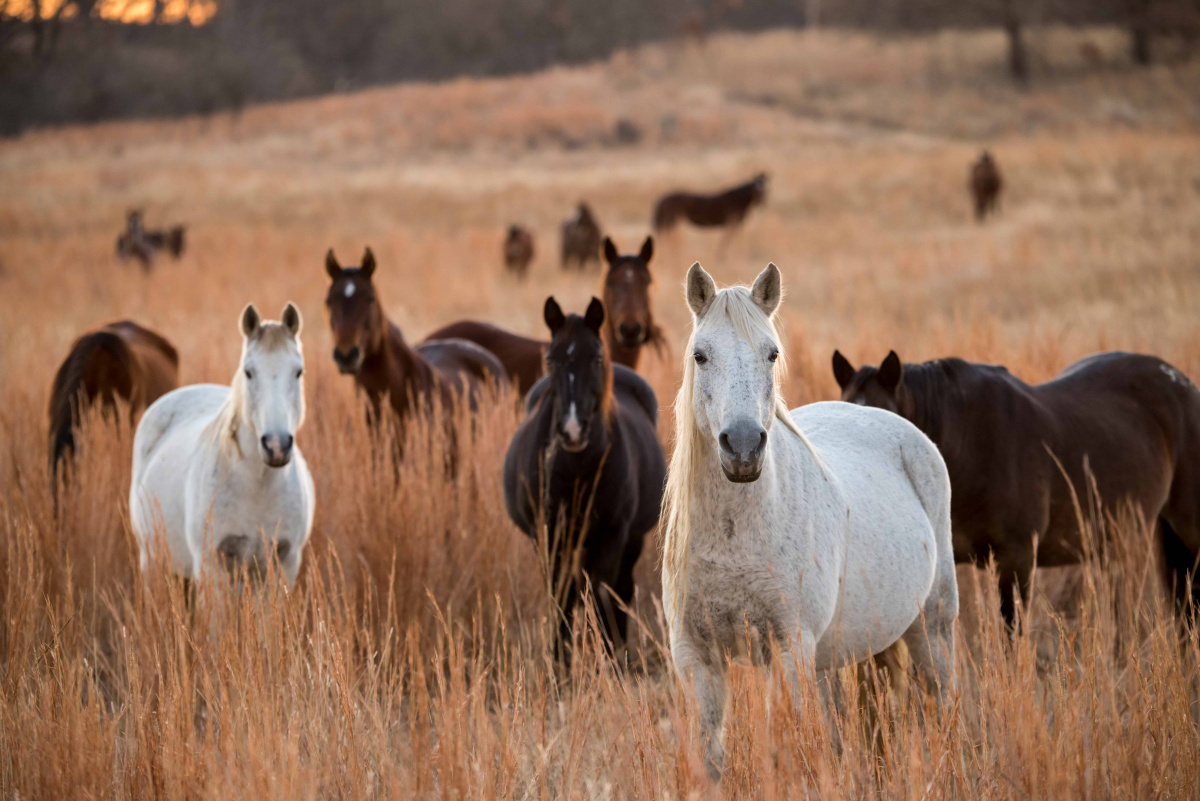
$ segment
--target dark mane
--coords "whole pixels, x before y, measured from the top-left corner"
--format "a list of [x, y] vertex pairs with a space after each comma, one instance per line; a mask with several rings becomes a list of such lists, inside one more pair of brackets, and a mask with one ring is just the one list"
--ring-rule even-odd
[[93, 358], [101, 352], [114, 361], [131, 381], [135, 366], [135, 360], [124, 340], [118, 335], [109, 331], [103, 330], [87, 334], [77, 340], [70, 353], [57, 372], [52, 385], [49, 407], [50, 427], [50, 443], [49, 466], [52, 480], [56, 480], [58, 464], [69, 452], [73, 454], [75, 447], [74, 429], [79, 425], [81, 401], [81, 393], [86, 392], [85, 381]]

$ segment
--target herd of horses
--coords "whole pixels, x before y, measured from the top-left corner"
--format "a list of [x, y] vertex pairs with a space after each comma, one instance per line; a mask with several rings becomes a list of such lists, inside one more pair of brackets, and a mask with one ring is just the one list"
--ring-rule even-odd
[[[484, 388], [507, 383], [523, 397], [525, 411], [504, 458], [502, 488], [515, 527], [549, 547], [558, 587], [565, 659], [573, 613], [586, 598], [614, 646], [625, 639], [634, 589], [633, 571], [650, 531], [662, 530], [663, 605], [672, 661], [696, 694], [707, 768], [720, 776], [726, 671], [731, 659], [760, 664], [777, 653], [792, 691], [806, 672], [826, 690], [831, 669], [905, 645], [926, 686], [945, 702], [955, 691], [956, 562], [998, 566], [1003, 617], [1015, 631], [1034, 567], [1079, 563], [1090, 551], [1086, 537], [1097, 531], [1102, 549], [1120, 527], [1107, 524], [1128, 511], [1157, 528], [1161, 562], [1182, 618], [1191, 618], [1200, 602], [1194, 581], [1200, 552], [1200, 391], [1182, 371], [1154, 356], [1110, 352], [1085, 358], [1045, 384], [1029, 385], [1002, 368], [950, 358], [907, 365], [892, 351], [879, 365], [856, 368], [837, 350], [831, 364], [842, 398], [789, 410], [779, 390], [786, 356], [774, 321], [783, 295], [781, 271], [770, 263], [749, 286], [719, 288], [698, 262], [687, 273], [684, 296], [694, 323], [683, 353], [681, 385], [674, 402], [675, 437], [669, 461], [657, 434], [659, 400], [637, 371], [642, 348], [666, 343], [650, 302], [654, 240], [648, 236], [636, 253], [622, 255], [609, 237], [598, 248], [607, 264], [603, 294], [580, 313], [566, 313], [552, 296], [541, 310], [548, 338], [529, 338], [481, 320], [458, 320], [411, 346], [387, 315], [375, 284], [376, 260], [369, 247], [357, 266], [342, 267], [332, 250], [326, 256], [327, 308], [335, 365], [361, 388], [374, 418], [390, 414], [402, 426], [414, 416], [502, 401]], [[129, 511], [144, 566], [164, 546], [173, 569], [190, 581], [225, 572], [238, 581], [277, 569], [294, 582], [313, 520], [314, 484], [295, 437], [305, 414], [301, 313], [289, 302], [277, 322], [263, 321], [252, 305], [241, 314], [242, 355], [230, 385], [178, 386], [178, 357], [165, 338], [127, 321], [81, 336], [55, 377], [50, 406], [50, 471], [71, 455], [74, 432], [85, 404], [124, 401], [141, 416], [135, 435]], [[711, 219], [708, 204], [674, 193], [661, 201], [654, 220]], [[757, 178], [738, 199], [748, 209], [763, 186]]]

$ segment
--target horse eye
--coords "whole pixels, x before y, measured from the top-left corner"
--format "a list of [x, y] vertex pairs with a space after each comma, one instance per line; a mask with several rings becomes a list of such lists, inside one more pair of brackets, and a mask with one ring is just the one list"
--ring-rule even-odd
[[769, 361], [776, 362], [779, 356], [779, 350], [772, 350], [769, 356]]
[[252, 379], [253, 377], [251, 370], [248, 368], [244, 370], [244, 374], [247, 379]]
[[301, 378], [304, 373], [304, 368], [298, 368], [296, 371], [295, 375], [297, 379]]
[[696, 351], [693, 355], [695, 360], [697, 364], [705, 364], [707, 361], [707, 357], [702, 352]]

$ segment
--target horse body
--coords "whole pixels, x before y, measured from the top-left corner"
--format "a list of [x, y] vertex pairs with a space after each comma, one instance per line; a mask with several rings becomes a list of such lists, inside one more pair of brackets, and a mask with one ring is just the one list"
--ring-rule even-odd
[[943, 695], [953, 690], [954, 622], [959, 608], [950, 533], [950, 485], [945, 465], [934, 444], [914, 426], [897, 417], [841, 403], [814, 404], [789, 413], [778, 394], [778, 336], [771, 321], [782, 293], [778, 269], [770, 264], [749, 291], [739, 286], [719, 291], [697, 263], [688, 275], [688, 299], [696, 321], [676, 410], [677, 435], [667, 492], [667, 527], [663, 569], [664, 599], [672, 658], [678, 672], [693, 679], [707, 745], [706, 759], [710, 772], [718, 775], [723, 754], [718, 734], [723, 718], [726, 653], [757, 664], [768, 660], [772, 643], [784, 652], [782, 662], [794, 691], [800, 672], [827, 671], [881, 652], [903, 638], [916, 666]]
[[665, 231], [675, 226], [682, 218], [699, 227], [711, 227], [734, 226], [740, 224], [753, 206], [765, 202], [767, 175], [759, 174], [749, 182], [711, 195], [683, 192], [676, 192], [665, 195], [657, 202], [653, 217], [653, 227], [656, 232]]
[[108, 409], [114, 409], [117, 397], [129, 403], [131, 413], [137, 414], [164, 394], [178, 386], [178, 353], [164, 337], [131, 321], [126, 320], [106, 325], [78, 338], [57, 372], [52, 386], [49, 406], [50, 428], [50, 470], [53, 481], [56, 477], [58, 464], [75, 447], [74, 430], [78, 427], [83, 406], [100, 401]]
[[519, 393], [524, 397], [543, 375], [543, 359], [549, 343], [520, 335], [490, 323], [466, 320], [450, 324], [431, 333], [425, 341], [448, 339], [465, 340], [485, 349], [499, 361], [508, 376], [516, 379]]
[[458, 339], [429, 339], [413, 348], [408, 345], [398, 327], [388, 320], [376, 296], [372, 278], [375, 267], [374, 255], [367, 248], [360, 268], [341, 268], [331, 249], [326, 258], [326, 266], [331, 282], [326, 301], [335, 342], [333, 358], [341, 372], [353, 374], [356, 382], [367, 394], [378, 416], [384, 395], [388, 396], [391, 407], [402, 422], [410, 416], [414, 401], [431, 410], [435, 398], [441, 401], [443, 409], [451, 409], [461, 397], [474, 409], [481, 390], [490, 382], [508, 380], [505, 368], [491, 352], [469, 341]]
[[503, 249], [505, 265], [508, 271], [513, 273], [519, 277], [523, 277], [527, 274], [529, 266], [534, 257], [534, 240], [531, 232], [519, 225], [510, 225]]
[[[504, 489], [509, 516], [524, 533], [537, 541], [539, 520], [544, 520], [559, 541], [553, 544], [557, 569], [573, 557], [571, 545], [582, 533], [582, 569], [589, 579], [603, 620], [611, 621], [619, 639], [626, 636], [627, 617], [601, 588], [607, 585], [625, 606], [633, 602], [633, 569], [641, 553], [645, 535], [658, 521], [666, 469], [665, 459], [656, 435], [657, 403], [653, 391], [635, 372], [607, 363], [599, 333], [604, 308], [594, 298], [586, 316], [563, 317], [552, 297], [547, 303], [547, 321], [555, 333], [547, 359], [552, 371], [529, 393], [526, 418], [512, 438], [504, 464]], [[578, 577], [571, 576], [564, 602], [565, 630], [582, 587]]]
[[156, 253], [165, 249], [176, 258], [182, 255], [184, 245], [185, 227], [175, 226], [165, 230], [152, 231], [144, 228], [140, 211], [132, 210], [128, 213], [126, 230], [119, 235], [116, 247], [117, 256], [122, 259], [135, 258], [140, 262], [144, 270], [148, 273]]
[[564, 222], [562, 226], [562, 244], [561, 267], [566, 270], [573, 261], [578, 268], [583, 269], [592, 261], [599, 262], [599, 253], [601, 242], [601, 231], [598, 223], [588, 205], [581, 201], [574, 216]]
[[135, 434], [130, 507], [132, 528], [138, 540], [142, 568], [147, 568], [159, 542], [166, 545], [173, 569], [187, 578], [196, 578], [224, 561], [227, 568], [245, 567], [260, 576], [268, 559], [276, 559], [287, 581], [294, 582], [313, 520], [315, 493], [308, 467], [293, 438], [303, 419], [303, 356], [298, 338], [300, 315], [289, 303], [281, 323], [260, 323], [252, 305], [243, 313], [244, 355], [231, 386], [204, 384], [185, 387], [166, 394], [146, 411]]
[[603, 302], [606, 310], [604, 333], [610, 357], [614, 363], [636, 370], [643, 345], [651, 344], [661, 352], [665, 339], [662, 330], [654, 320], [650, 295], [653, 279], [649, 269], [649, 263], [653, 255], [653, 237], [646, 238], [637, 255], [620, 255], [610, 237], [605, 237], [604, 252], [609, 268], [605, 278]]
[[907, 418], [933, 438], [946, 460], [954, 490], [952, 509], [956, 560], [981, 566], [994, 554], [1001, 582], [1002, 614], [1014, 624], [1016, 592], [1026, 598], [1033, 563], [1048, 567], [1079, 563], [1085, 551], [1079, 517], [1099, 530], [1104, 516], [1130, 503], [1150, 520], [1159, 519], [1167, 566], [1176, 580], [1177, 601], [1183, 606], [1186, 581], [1200, 547], [1200, 422], [1200, 393], [1180, 371], [1154, 356], [1107, 352], [1079, 361], [1045, 384], [1029, 386], [1001, 367], [948, 359], [902, 366], [892, 353], [880, 368], [866, 367], [856, 371], [847, 362], [836, 371], [846, 400], [885, 408]]
[[981, 223], [989, 213], [994, 214], [998, 209], [998, 201], [1003, 182], [997, 165], [991, 154], [984, 150], [979, 159], [971, 166], [969, 186], [974, 204], [976, 220]]

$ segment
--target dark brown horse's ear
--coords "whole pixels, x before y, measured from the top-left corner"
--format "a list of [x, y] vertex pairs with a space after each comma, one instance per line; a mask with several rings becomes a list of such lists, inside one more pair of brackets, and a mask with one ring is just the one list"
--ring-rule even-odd
[[261, 320], [260, 316], [252, 303], [246, 305], [242, 313], [240, 321], [240, 327], [244, 337], [249, 338], [253, 336], [258, 330]]
[[342, 269], [335, 256], [334, 251], [331, 247], [326, 254], [325, 263], [326, 270], [331, 279], [336, 280], [341, 273]]
[[647, 236], [641, 247], [639, 254], [639, 258], [644, 262], [648, 263], [651, 259], [653, 255], [654, 249], [653, 236]]
[[606, 259], [610, 265], [617, 260], [619, 254], [611, 238], [606, 236], [603, 245], [604, 254]]
[[281, 314], [281, 322], [293, 338], [299, 337], [302, 326], [302, 319], [299, 310], [292, 302], [288, 302]]
[[895, 351], [891, 350], [880, 366], [877, 373], [877, 379], [882, 388], [893, 393], [903, 379], [903, 365]]
[[844, 390], [849, 386], [853, 379], [856, 371], [852, 364], [840, 352], [840, 350], [835, 350], [832, 359], [832, 365], [834, 374], [840, 388]]
[[361, 265], [362, 274], [369, 280], [374, 273], [376, 266], [375, 258], [370, 248], [366, 246]]
[[593, 296], [586, 311], [584, 320], [586, 325], [598, 334], [603, 324], [605, 316], [605, 312], [602, 302]]
[[546, 301], [544, 308], [544, 320], [553, 335], [565, 324], [565, 317], [559, 305], [553, 296], [549, 296]]

